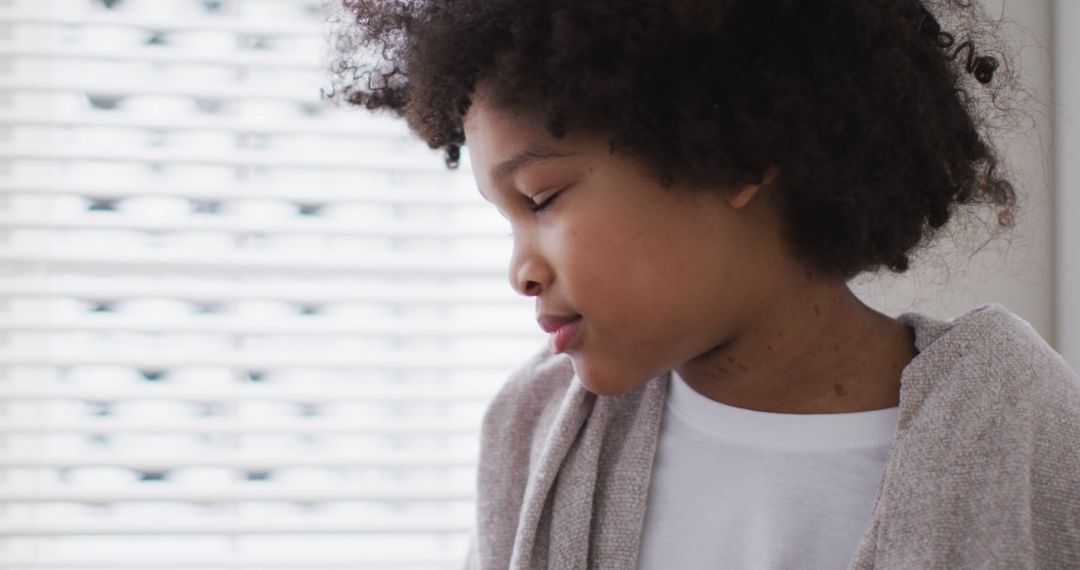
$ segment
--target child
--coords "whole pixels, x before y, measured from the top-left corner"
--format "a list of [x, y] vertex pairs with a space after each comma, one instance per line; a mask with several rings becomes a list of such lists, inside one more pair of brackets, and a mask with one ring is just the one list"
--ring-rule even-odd
[[[453, 166], [467, 143], [479, 190], [510, 222], [515, 240], [508, 278], [517, 292], [536, 298], [539, 325], [551, 333], [550, 344], [513, 375], [488, 409], [483, 425], [477, 527], [467, 564], [482, 569], [527, 568], [1060, 568], [1080, 566], [1080, 379], [1029, 325], [999, 305], [985, 305], [947, 322], [910, 312], [893, 319], [862, 304], [846, 285], [853, 276], [883, 268], [905, 272], [912, 254], [963, 205], [983, 203], [1008, 227], [1016, 197], [981, 129], [976, 90], [993, 89], [999, 60], [980, 54], [974, 42], [942, 30], [938, 18], [919, 0], [343, 0], [356, 46], [380, 57], [360, 67], [343, 66], [340, 97], [357, 105], [396, 112]], [[968, 2], [940, 0], [935, 13], [983, 18]]]

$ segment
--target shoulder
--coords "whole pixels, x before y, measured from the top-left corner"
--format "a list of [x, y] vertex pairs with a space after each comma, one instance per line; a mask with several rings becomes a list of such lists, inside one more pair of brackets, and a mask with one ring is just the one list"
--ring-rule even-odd
[[[1080, 382], [1075, 373], [1026, 321], [999, 305], [984, 305], [946, 322], [910, 312], [899, 319], [915, 329], [916, 347], [920, 352], [902, 374], [898, 430], [885, 467], [880, 514], [858, 555], [867, 565], [975, 567], [995, 560], [1008, 567], [1063, 567], [1078, 556], [1076, 519], [1080, 514], [1080, 434]], [[949, 532], [926, 533], [927, 528], [945, 529]]]
[[901, 316], [901, 320], [915, 327], [917, 347], [920, 351], [920, 357], [934, 377], [928, 391], [973, 400], [993, 401], [1003, 406], [1023, 411], [1032, 419], [1052, 412], [1062, 420], [1067, 416], [1080, 417], [1080, 379], [1065, 361], [1039, 334], [1029, 323], [999, 304], [986, 304], [948, 321], [942, 321], [912, 313]]

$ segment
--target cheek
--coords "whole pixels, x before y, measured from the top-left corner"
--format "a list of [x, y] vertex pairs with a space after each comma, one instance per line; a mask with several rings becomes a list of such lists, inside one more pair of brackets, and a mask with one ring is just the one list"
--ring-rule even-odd
[[568, 224], [558, 242], [555, 256], [557, 277], [561, 280], [572, 300], [584, 303], [606, 305], [618, 300], [628, 287], [627, 272], [633, 270], [633, 260], [625, 243], [620, 241], [610, 224], [591, 224], [585, 219], [578, 223]]
[[641, 334], [627, 335], [627, 331], [649, 327], [666, 327], [662, 322], [666, 315], [671, 316], [680, 302], [676, 290], [671, 287], [677, 279], [677, 267], [668, 262], [672, 257], [635, 231], [610, 226], [594, 226], [569, 233], [561, 253], [563, 264], [557, 269], [569, 300], [577, 309], [588, 317], [595, 328], [593, 333], [605, 339], [605, 343], [615, 342], [627, 349]]

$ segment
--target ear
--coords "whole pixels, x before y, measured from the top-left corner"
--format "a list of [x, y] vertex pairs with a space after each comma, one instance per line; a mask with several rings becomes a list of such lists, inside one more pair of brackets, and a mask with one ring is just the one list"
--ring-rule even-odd
[[735, 187], [730, 192], [727, 197], [728, 204], [734, 209], [741, 209], [747, 205], [756, 195], [762, 186], [768, 186], [773, 182], [778, 173], [778, 168], [774, 166], [767, 170], [764, 180], [759, 183], [750, 183]]

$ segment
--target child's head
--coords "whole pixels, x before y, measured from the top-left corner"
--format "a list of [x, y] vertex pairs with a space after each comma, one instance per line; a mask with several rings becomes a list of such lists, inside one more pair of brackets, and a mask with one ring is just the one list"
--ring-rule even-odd
[[[581, 315], [595, 351], [591, 360], [575, 360], [575, 370], [595, 366], [594, 391], [616, 393], [629, 369], [654, 374], [731, 339], [758, 309], [802, 279], [841, 283], [860, 273], [882, 267], [904, 272], [913, 249], [946, 223], [957, 204], [989, 201], [1006, 224], [1016, 197], [1010, 184], [996, 173], [997, 158], [984, 137], [964, 88], [967, 81], [991, 82], [998, 62], [944, 32], [919, 0], [433, 0], [427, 1], [343, 0], [363, 43], [382, 57], [344, 87], [343, 98], [371, 109], [389, 109], [405, 117], [414, 132], [456, 164], [460, 147], [467, 143], [480, 190], [512, 223], [516, 241], [509, 279], [520, 293], [538, 296], [540, 313]], [[509, 174], [498, 167], [511, 158], [528, 165]], [[560, 201], [538, 212], [529, 206], [557, 195]]]

